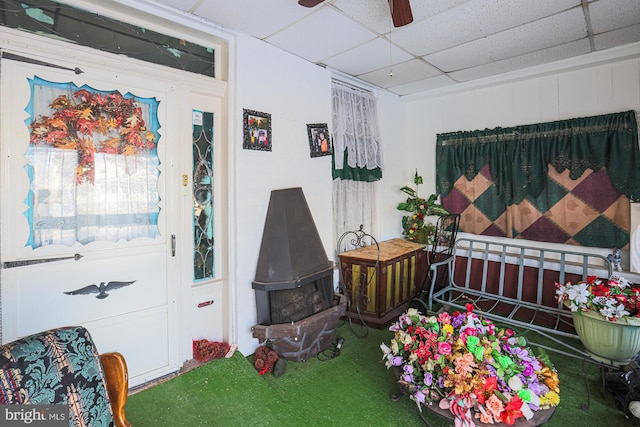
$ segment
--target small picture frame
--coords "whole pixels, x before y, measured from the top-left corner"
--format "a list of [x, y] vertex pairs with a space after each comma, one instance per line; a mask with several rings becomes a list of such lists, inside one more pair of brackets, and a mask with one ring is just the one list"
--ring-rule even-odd
[[332, 155], [332, 147], [330, 135], [328, 131], [328, 127], [326, 123], [317, 123], [315, 124], [307, 124], [307, 128], [310, 151], [310, 158]]
[[247, 109], [243, 109], [243, 118], [244, 136], [243, 149], [266, 151], [272, 151], [271, 114]]

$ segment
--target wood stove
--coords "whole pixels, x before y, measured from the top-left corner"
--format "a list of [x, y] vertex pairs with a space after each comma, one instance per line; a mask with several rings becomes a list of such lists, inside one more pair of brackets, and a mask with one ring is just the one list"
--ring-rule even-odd
[[333, 279], [333, 263], [328, 259], [301, 187], [272, 191], [263, 234], [255, 280], [251, 283], [255, 293], [258, 324], [253, 327], [253, 334], [261, 343], [265, 341], [284, 358], [304, 361], [331, 346], [337, 321], [346, 309], [346, 300], [334, 292]]

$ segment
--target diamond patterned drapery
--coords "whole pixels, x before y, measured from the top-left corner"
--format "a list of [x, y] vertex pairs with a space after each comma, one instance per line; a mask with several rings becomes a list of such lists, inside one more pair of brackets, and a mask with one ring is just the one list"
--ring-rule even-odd
[[632, 111], [601, 116], [509, 128], [438, 135], [437, 158], [437, 184], [442, 196], [442, 204], [451, 212], [461, 214], [460, 230], [470, 233], [607, 248], [628, 248], [630, 228], [630, 198], [638, 198], [640, 186], [637, 116]]
[[528, 197], [519, 204], [507, 206], [498, 199], [495, 186], [491, 179], [488, 165], [471, 181], [467, 181], [463, 175], [455, 182], [453, 188], [448, 195], [442, 198], [442, 203], [449, 211], [461, 214], [460, 227], [461, 231], [482, 235], [517, 238], [585, 246], [627, 249], [629, 244], [629, 199], [614, 189], [604, 169], [597, 172], [588, 169], [578, 180], [570, 180], [568, 170], [560, 174], [551, 167], [544, 193], [537, 197]]

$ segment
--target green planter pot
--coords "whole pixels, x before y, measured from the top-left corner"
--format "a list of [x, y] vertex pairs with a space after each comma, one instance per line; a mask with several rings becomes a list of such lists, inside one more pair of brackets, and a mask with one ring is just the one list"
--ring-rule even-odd
[[585, 347], [596, 359], [607, 363], [618, 364], [626, 364], [640, 352], [640, 318], [630, 318], [620, 319], [614, 322], [607, 320], [597, 312], [589, 311], [584, 313], [572, 312], [574, 326], [579, 337]]

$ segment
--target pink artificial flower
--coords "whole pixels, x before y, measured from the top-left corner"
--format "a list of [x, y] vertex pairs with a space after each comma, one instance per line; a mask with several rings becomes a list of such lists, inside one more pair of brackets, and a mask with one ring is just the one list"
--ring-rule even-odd
[[474, 356], [470, 353], [465, 353], [463, 356], [456, 358], [454, 363], [455, 365], [455, 372], [462, 375], [473, 370], [472, 368], [476, 366], [474, 362]]
[[489, 411], [496, 419], [500, 419], [500, 414], [504, 411], [504, 407], [502, 401], [494, 394], [489, 397], [486, 403], [486, 407]]
[[444, 312], [440, 314], [439, 314], [437, 319], [438, 319], [439, 322], [443, 324], [451, 324], [451, 316], [448, 312]]
[[465, 335], [470, 336], [477, 336], [478, 334], [477, 330], [474, 328], [466, 328], [463, 332]]
[[439, 342], [438, 345], [438, 351], [440, 354], [447, 355], [451, 354], [452, 350], [452, 347], [450, 343], [448, 342]]

